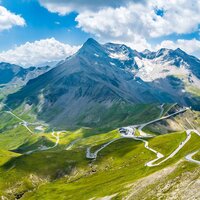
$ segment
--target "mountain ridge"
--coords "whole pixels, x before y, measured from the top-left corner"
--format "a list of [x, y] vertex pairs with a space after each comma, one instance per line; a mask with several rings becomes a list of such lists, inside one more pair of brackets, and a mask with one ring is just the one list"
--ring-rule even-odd
[[[14, 108], [27, 104], [34, 108], [38, 117], [47, 122], [55, 125], [60, 123], [60, 122], [73, 125], [80, 119], [85, 119], [87, 121], [92, 121], [96, 123], [101, 120], [94, 111], [98, 107], [109, 110], [113, 106], [117, 104], [131, 104], [129, 105], [169, 102], [167, 103], [177, 102], [185, 106], [191, 106], [196, 100], [198, 105], [198, 99], [188, 101], [189, 95], [187, 92], [183, 92], [184, 87], [180, 87], [183, 81], [177, 77], [177, 79], [167, 78], [174, 75], [164, 71], [164, 75], [160, 80], [159, 76], [150, 82], [145, 80], [146, 72], [148, 77], [153, 73], [148, 71], [148, 67], [140, 65], [140, 62], [146, 61], [140, 53], [124, 45], [120, 45], [109, 43], [102, 45], [90, 37], [84, 44], [80, 50], [76, 53], [60, 63], [54, 68], [40, 76], [28, 82], [26, 86], [16, 93], [8, 96], [7, 103], [9, 107]], [[154, 62], [161, 63], [167, 59], [171, 59], [163, 48], [156, 58], [148, 60], [148, 62]], [[177, 66], [173, 64], [170, 68], [178, 70]], [[179, 80], [181, 83], [177, 85], [178, 82], [173, 80]], [[152, 64], [149, 69], [153, 69]], [[166, 50], [170, 51], [169, 56], [172, 50]]]

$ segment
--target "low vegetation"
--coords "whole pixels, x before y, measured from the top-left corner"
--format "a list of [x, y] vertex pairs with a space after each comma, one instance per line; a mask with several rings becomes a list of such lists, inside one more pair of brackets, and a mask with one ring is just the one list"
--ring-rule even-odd
[[[106, 143], [114, 139], [121, 137], [117, 129], [109, 131], [105, 128], [101, 129], [85, 128], [78, 129], [74, 131], [61, 131], [59, 134], [59, 144], [55, 146], [57, 140], [52, 134], [53, 129], [47, 128], [44, 133], [38, 133], [32, 134], [15, 119], [11, 119], [9, 115], [2, 114], [1, 117], [4, 116], [9, 119], [8, 127], [4, 126], [5, 120], [2, 119], [0, 139], [0, 196], [10, 199], [26, 199], [30, 200], [43, 199], [52, 200], [57, 198], [62, 199], [93, 199], [109, 196], [113, 196], [114, 199], [121, 199], [129, 194], [134, 199], [141, 199], [140, 193], [132, 194], [133, 185], [157, 173], [162, 173], [170, 167], [174, 167], [173, 171], [166, 175], [165, 182], [174, 180], [176, 176], [182, 176], [187, 171], [196, 172], [199, 166], [183, 160], [186, 155], [199, 149], [200, 143], [199, 136], [193, 133], [191, 138], [187, 144], [172, 158], [157, 167], [149, 167], [145, 166], [146, 163], [156, 158], [155, 154], [144, 147], [143, 142], [128, 138], [122, 138], [114, 142], [99, 152], [97, 160], [86, 159], [86, 149], [90, 146], [93, 153]], [[160, 135], [148, 139], [149, 146], [167, 157], [178, 147], [180, 143], [186, 139], [186, 135], [185, 131], [181, 131]], [[150, 191], [149, 196], [150, 199], [155, 198], [151, 192], [156, 188], [156, 182], [161, 189], [164, 183], [162, 177], [154, 183], [150, 183], [147, 186], [141, 185], [141, 190], [145, 193], [145, 187]], [[149, 107], [145, 107], [143, 122], [159, 117], [160, 109], [148, 118], [146, 114]], [[131, 121], [137, 122], [138, 118], [135, 116], [125, 122], [132, 124]], [[164, 112], [170, 112], [172, 105], [164, 106]], [[55, 147], [47, 149], [41, 149], [41, 147]], [[199, 159], [199, 153], [195, 155], [195, 159]], [[181, 120], [176, 116], [175, 121]], [[168, 190], [165, 195], [172, 191]]]

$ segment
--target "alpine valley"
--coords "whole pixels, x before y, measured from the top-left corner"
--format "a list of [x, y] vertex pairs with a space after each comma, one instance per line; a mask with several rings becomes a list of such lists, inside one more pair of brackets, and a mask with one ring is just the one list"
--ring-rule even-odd
[[175, 50], [162, 48], [156, 52], [146, 50], [142, 52], [132, 49], [125, 45], [111, 43], [101, 44], [90, 37], [74, 55], [68, 57], [54, 66], [35, 67], [25, 68], [7, 63], [0, 63], [0, 199], [5, 200], [53, 200], [57, 199], [68, 200], [108, 200], [112, 199], [137, 200], [165, 199], [170, 200], [185, 199], [189, 200], [200, 199], [200, 127], [200, 59], [186, 53], [179, 48]]

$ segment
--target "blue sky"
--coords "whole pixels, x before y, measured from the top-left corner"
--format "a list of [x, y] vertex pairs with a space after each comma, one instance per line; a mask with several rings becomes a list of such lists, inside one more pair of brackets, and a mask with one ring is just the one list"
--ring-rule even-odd
[[[123, 43], [135, 49], [141, 51], [147, 48], [153, 51], [155, 51], [162, 47], [175, 49], [179, 47], [188, 53], [200, 57], [200, 2], [196, 0], [189, 1], [185, 0], [180, 1], [176, 0], [171, 1], [159, 0], [152, 1], [148, 0], [97, 0], [95, 1], [87, 0], [1, 0], [0, 7], [0, 61], [6, 61], [26, 66], [43, 62], [62, 59], [70, 54], [74, 53], [89, 37], [93, 37], [102, 43], [109, 42]], [[38, 51], [44, 52], [44, 55], [38, 56], [42, 53]], [[31, 54], [32, 58], [28, 55]]]
[[0, 44], [1, 42], [0, 50], [6, 50], [12, 48], [13, 46], [22, 44], [28, 41], [31, 42], [42, 39], [49, 38], [53, 37], [58, 40], [69, 44], [78, 45], [82, 44], [89, 36], [89, 34], [85, 33], [80, 29], [76, 28], [77, 22], [75, 22], [75, 17], [78, 15], [74, 12], [73, 12], [65, 16], [61, 16], [55, 13], [50, 12], [39, 4], [37, 0], [3, 0], [2, 5], [12, 12], [16, 14], [20, 14], [24, 18], [26, 22], [26, 27], [21, 27], [15, 26], [10, 30], [4, 31], [0, 33]]

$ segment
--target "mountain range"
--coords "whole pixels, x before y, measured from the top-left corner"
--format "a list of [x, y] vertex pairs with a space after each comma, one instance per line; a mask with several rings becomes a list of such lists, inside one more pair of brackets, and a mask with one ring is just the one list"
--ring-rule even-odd
[[24, 68], [17, 65], [12, 64], [3, 62], [1, 63], [0, 64], [0, 93], [1, 91], [0, 99], [11, 93], [15, 92], [21, 88], [23, 86], [30, 80], [35, 78], [44, 73], [48, 71], [52, 67], [47, 66], [39, 67], [34, 67]]
[[19, 66], [7, 63], [0, 63], [0, 77], [1, 82], [0, 97], [0, 199], [49, 200], [61, 199], [84, 200], [128, 199], [132, 200], [153, 199], [188, 199], [199, 199], [200, 159], [200, 128], [200, 94], [199, 73], [200, 61], [196, 58], [187, 54], [180, 49], [161, 49], [156, 52], [147, 51], [139, 52], [124, 45], [111, 43], [101, 44], [93, 39], [88, 39], [79, 50], [73, 55], [60, 62], [55, 67], [32, 67], [25, 69]]
[[[187, 54], [180, 49], [173, 50], [167, 49], [161, 49], [155, 53], [148, 50], [141, 52], [133, 50], [125, 45], [109, 43], [102, 45], [90, 37], [83, 45], [77, 53], [67, 58], [66, 60], [59, 63], [53, 69], [49, 70], [42, 68], [46, 72], [41, 75], [35, 73], [36, 68], [31, 68], [23, 70], [17, 66], [12, 66], [13, 72], [8, 71], [2, 83], [13, 81], [12, 76], [18, 77], [26, 79], [31, 73], [38, 77], [32, 79], [17, 92], [7, 97], [6, 104], [13, 109], [22, 106], [29, 105], [29, 108], [34, 111], [38, 118], [54, 126], [70, 127], [74, 127], [101, 123], [103, 117], [109, 114], [115, 106], [134, 105], [138, 104], [169, 103], [175, 102], [184, 106], [191, 106], [195, 109], [199, 110], [200, 100], [199, 96], [200, 92], [200, 75], [199, 71], [200, 64], [200, 60], [193, 56]], [[105, 120], [109, 124], [109, 118]]]

